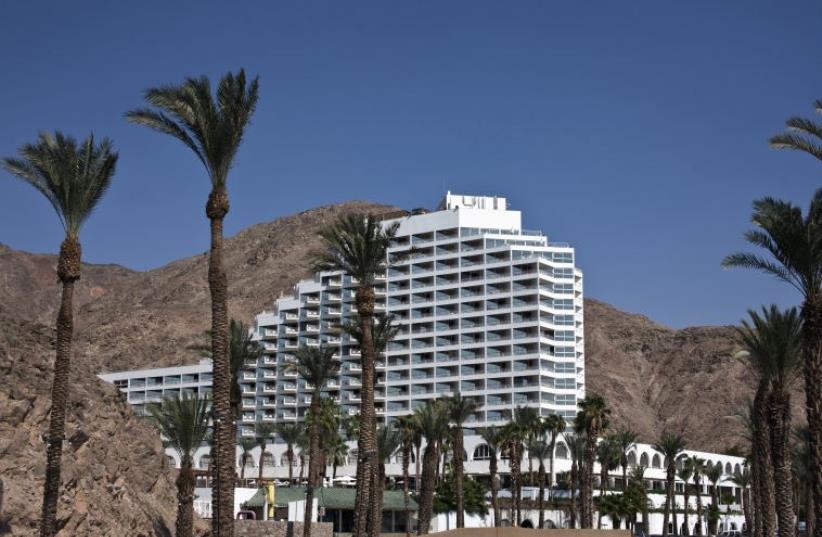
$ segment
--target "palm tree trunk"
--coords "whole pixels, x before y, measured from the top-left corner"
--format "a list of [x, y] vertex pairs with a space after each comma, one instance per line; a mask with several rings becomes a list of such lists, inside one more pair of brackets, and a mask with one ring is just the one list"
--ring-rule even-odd
[[[374, 498], [371, 490], [377, 466], [376, 419], [374, 400], [374, 380], [375, 376], [374, 347], [372, 336], [372, 327], [374, 303], [374, 290], [370, 287], [358, 287], [355, 296], [355, 304], [360, 318], [361, 338], [360, 344], [362, 377], [360, 417], [360, 425], [358, 442], [357, 489], [356, 493], [353, 526], [353, 537], [366, 537], [368, 514], [373, 507]], [[375, 533], [369, 537], [376, 537]]]
[[522, 485], [521, 468], [521, 458], [522, 450], [521, 445], [516, 444], [512, 447], [510, 459], [512, 484], [512, 499], [514, 510], [514, 516], [512, 520], [512, 526], [521, 526], [521, 489]]
[[750, 501], [750, 492], [749, 488], [743, 488], [741, 492], [742, 499], [743, 505], [743, 511], [745, 522], [746, 529], [750, 537], [752, 529], [752, 517]]
[[683, 530], [681, 534], [686, 537], [690, 536], [689, 521], [689, 516], [688, 518], [689, 510], [689, 502], [688, 485], [686, 481], [683, 488], [684, 492], [684, 504], [683, 519], [684, 525]]
[[703, 534], [703, 507], [701, 495], [701, 481], [699, 478], [695, 478], [696, 492], [696, 511], [697, 517], [696, 536], [701, 537]]
[[[304, 520], [303, 529], [303, 537], [310, 537], [311, 533], [311, 527], [313, 516], [313, 509], [314, 489], [317, 485], [319, 480], [321, 459], [320, 452], [320, 428], [319, 419], [312, 419], [309, 433], [309, 459], [308, 478], [306, 487]], [[320, 415], [321, 403], [321, 395], [319, 386], [316, 386], [312, 395], [311, 404], [309, 410], [312, 416], [317, 417]]]
[[193, 533], [193, 519], [194, 512], [193, 507], [195, 480], [191, 460], [189, 459], [183, 461], [176, 481], [178, 505], [175, 533], [176, 537], [192, 537]]
[[669, 466], [667, 471], [666, 488], [665, 502], [663, 516], [663, 526], [662, 535], [669, 535], [669, 521], [671, 506], [671, 490], [672, 482], [674, 478], [671, 471], [670, 466]]
[[768, 424], [768, 387], [766, 382], [760, 382], [754, 400], [754, 457], [758, 468], [759, 494], [759, 504], [757, 508], [758, 518], [761, 518], [761, 525], [762, 537], [772, 537], [775, 532], [775, 514], [776, 510], [775, 501], [774, 477], [770, 444], [770, 434]]
[[[548, 476], [548, 484], [549, 491], [552, 491], [552, 487], [554, 486], [555, 477], [554, 473], [555, 469], [555, 457], [554, 450], [555, 452], [556, 441], [553, 436], [550, 445], [549, 469]], [[552, 492], [549, 492], [549, 495], [552, 495]]]
[[624, 492], [627, 488], [627, 464], [621, 466], [622, 470], [622, 491]]
[[812, 295], [807, 296], [802, 308], [803, 325], [802, 329], [803, 345], [803, 369], [805, 384], [806, 413], [809, 431], [808, 445], [809, 457], [808, 465], [809, 469], [808, 475], [812, 491], [813, 502], [815, 507], [813, 524], [814, 532], [812, 537], [822, 537], [822, 348], [822, 293], [817, 289]]
[[415, 448], [415, 494], [419, 495], [420, 491], [421, 463], [420, 452], [421, 446], [417, 445]]
[[428, 534], [433, 510], [433, 497], [436, 485], [435, 480], [435, 476], [439, 460], [439, 455], [437, 452], [436, 446], [432, 443], [427, 445], [424, 451], [421, 485], [421, 490], [419, 500], [419, 511], [417, 531], [417, 535], [424, 535]]
[[585, 506], [585, 518], [583, 524], [583, 528], [593, 528], [593, 496], [592, 492], [593, 484], [593, 468], [596, 450], [596, 435], [590, 432], [586, 434], [586, 448], [585, 453], [584, 476], [582, 486], [583, 502]]
[[223, 220], [229, 209], [228, 195], [224, 188], [216, 187], [211, 190], [206, 207], [206, 213], [210, 221], [211, 241], [208, 274], [208, 280], [211, 297], [212, 329], [213, 391], [212, 411], [214, 415], [214, 434], [217, 459], [213, 488], [212, 508], [214, 515], [212, 522], [212, 532], [215, 537], [233, 537], [233, 528], [234, 488], [236, 476], [234, 467], [236, 438], [231, 438], [233, 418], [231, 414], [230, 398], [232, 378], [228, 352], [227, 279], [223, 264]]
[[774, 484], [779, 537], [793, 537], [795, 532], [794, 512], [792, 495], [793, 481], [789, 440], [791, 436], [791, 420], [790, 397], [781, 385], [775, 383], [772, 388], [769, 404], [769, 423], [771, 446], [771, 453], [774, 472]]
[[293, 473], [294, 457], [293, 448], [289, 445], [286, 452], [286, 456], [288, 463], [288, 478], [289, 486], [293, 486]]
[[458, 423], [457, 429], [454, 435], [453, 458], [453, 470], [455, 479], [456, 491], [456, 528], [464, 528], [465, 524], [464, 517], [464, 506], [465, 502], [464, 491], [464, 474], [463, 459], [463, 434], [461, 426]]
[[538, 471], [539, 493], [538, 503], [539, 519], [538, 528], [542, 529], [545, 522], [544, 504], [545, 482], [545, 467], [541, 457], [539, 461]]
[[260, 445], [261, 450], [259, 460], [258, 481], [257, 485], [258, 487], [262, 486], [263, 474], [263, 470], [265, 450], [265, 443]]
[[402, 462], [403, 484], [403, 493], [404, 511], [405, 519], [406, 537], [410, 537], [410, 524], [411, 520], [409, 504], [409, 481], [410, 477], [409, 472], [411, 448], [410, 444], [404, 442], [402, 450]]
[[[608, 478], [608, 474], [607, 465], [601, 463], [600, 474], [600, 497], [604, 497], [606, 492], [606, 487]], [[603, 511], [600, 509], [597, 510], [598, 516], [597, 525], [598, 529], [602, 529]]]
[[570, 504], [570, 528], [575, 530], [577, 523], [577, 514], [578, 516], [577, 507], [578, 498], [577, 491], [578, 478], [579, 470], [577, 461], [572, 461], [570, 480], [571, 481], [570, 486], [571, 499]]
[[40, 537], [51, 537], [57, 532], [57, 503], [59, 499], [62, 450], [65, 433], [65, 421], [71, 360], [73, 333], [73, 300], [74, 282], [80, 277], [81, 259], [81, 247], [79, 242], [67, 236], [61, 245], [58, 263], [58, 276], [62, 284], [62, 296], [56, 324], [56, 353], [51, 398], [50, 420], [48, 434], [47, 458], [40, 532]]
[[671, 500], [672, 522], [672, 533], [675, 537], [679, 532], [677, 514], [676, 496], [675, 481], [671, 486]]
[[807, 535], [815, 537], [814, 530], [816, 504], [815, 506], [812, 490], [812, 484], [809, 480], [806, 486], [805, 506]]
[[370, 523], [371, 534], [378, 535], [381, 533], [382, 523], [382, 509], [386, 474], [385, 469], [385, 464], [379, 461], [377, 475], [374, 482], [373, 489], [373, 495], [374, 499]]
[[489, 470], [491, 482], [490, 486], [491, 492], [491, 501], [494, 518], [494, 527], [500, 527], [501, 516], [498, 499], [499, 486], [498, 475], [498, 463], [495, 450], [491, 455], [489, 463]]

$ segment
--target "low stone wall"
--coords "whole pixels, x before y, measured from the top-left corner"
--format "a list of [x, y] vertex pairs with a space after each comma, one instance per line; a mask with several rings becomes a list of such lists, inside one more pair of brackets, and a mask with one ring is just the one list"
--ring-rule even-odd
[[[235, 520], [235, 537], [302, 537], [303, 531], [303, 524], [299, 522], [275, 521]], [[311, 526], [311, 537], [332, 537], [333, 533], [333, 524], [324, 522], [320, 523], [314, 522]]]

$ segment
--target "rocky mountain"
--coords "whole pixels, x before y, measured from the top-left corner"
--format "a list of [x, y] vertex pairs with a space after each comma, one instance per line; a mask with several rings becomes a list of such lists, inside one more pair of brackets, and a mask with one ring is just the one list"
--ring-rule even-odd
[[[136, 519], [123, 522], [148, 534], [167, 523], [169, 514], [153, 502], [165, 499], [174, 505], [168, 480], [161, 471], [163, 460], [155, 434], [134, 419], [110, 389], [92, 376], [99, 371], [189, 363], [198, 357], [186, 347], [199, 340], [209, 323], [209, 297], [206, 279], [207, 258], [205, 253], [141, 273], [115, 265], [85, 265], [76, 295], [77, 336], [70, 438], [89, 438], [68, 454], [66, 479], [74, 488], [74, 500], [92, 495], [118, 501], [116, 483], [119, 476], [125, 496], [140, 507], [128, 510]], [[665, 428], [683, 431], [693, 449], [722, 450], [740, 442], [740, 422], [732, 417], [752, 394], [752, 383], [742, 363], [732, 359], [733, 333], [729, 327], [695, 327], [677, 331], [589, 298], [585, 305], [588, 391], [603, 394], [613, 408], [613, 423], [634, 428], [644, 440], [653, 440]], [[59, 298], [54, 256], [22, 252], [0, 245], [0, 333], [3, 380], [0, 396], [0, 470], [7, 488], [5, 509], [20, 521], [36, 516], [43, 453], [39, 438], [46, 410], [51, 359], [51, 331]], [[254, 314], [271, 307], [277, 296], [310, 273], [306, 259], [320, 246], [317, 230], [347, 213], [390, 211], [394, 208], [365, 202], [351, 202], [307, 211], [251, 227], [226, 240], [225, 259], [229, 274], [231, 315], [249, 322]], [[128, 445], [138, 456], [106, 462], [111, 453]], [[72, 515], [69, 520], [95, 520], [98, 503], [92, 511]]]

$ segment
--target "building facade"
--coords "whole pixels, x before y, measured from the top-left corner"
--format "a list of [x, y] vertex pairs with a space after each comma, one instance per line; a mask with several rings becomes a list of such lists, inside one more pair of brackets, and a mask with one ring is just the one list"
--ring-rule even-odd
[[[577, 401], [585, 395], [582, 273], [575, 267], [574, 250], [568, 244], [550, 243], [542, 233], [522, 229], [520, 212], [508, 209], [505, 198], [447, 194], [437, 210], [384, 221], [384, 226], [399, 225], [386, 262], [388, 270], [376, 279], [377, 311], [392, 315], [399, 332], [377, 364], [376, 408], [385, 421], [412, 411], [429, 400], [458, 393], [479, 403], [479, 410], [469, 421], [469, 428], [506, 423], [517, 405], [537, 408], [543, 416], [556, 413], [570, 420], [575, 415]], [[313, 279], [298, 282], [292, 295], [276, 300], [273, 310], [256, 316], [255, 335], [264, 347], [264, 355], [255, 363], [249, 364], [241, 377], [243, 398], [242, 434], [253, 436], [256, 421], [295, 422], [303, 419], [310, 403], [310, 388], [285, 366], [300, 346], [334, 346], [341, 361], [341, 376], [326, 387], [326, 395], [339, 403], [347, 415], [359, 413], [361, 378], [358, 343], [339, 328], [357, 313], [353, 302], [356, 282], [342, 273], [317, 273]]]

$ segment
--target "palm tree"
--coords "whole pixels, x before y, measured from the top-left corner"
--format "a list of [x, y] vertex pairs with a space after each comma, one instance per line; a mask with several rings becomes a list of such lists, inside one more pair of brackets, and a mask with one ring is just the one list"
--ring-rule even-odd
[[304, 434], [303, 427], [297, 424], [282, 423], [277, 425], [276, 430], [278, 434], [287, 447], [285, 454], [289, 466], [288, 473], [289, 486], [293, 484], [293, 470], [295, 458], [295, 453], [294, 448], [300, 441]]
[[555, 452], [556, 442], [559, 434], [564, 433], [566, 426], [566, 422], [564, 418], [556, 414], [552, 414], [543, 419], [543, 428], [545, 432], [550, 438], [549, 444], [550, 448], [549, 462], [548, 483], [549, 491], [554, 484]]
[[654, 445], [654, 449], [661, 453], [665, 459], [666, 471], [666, 496], [663, 519], [663, 535], [669, 535], [668, 523], [671, 510], [675, 510], [675, 488], [676, 466], [677, 458], [681, 455], [685, 448], [686, 444], [682, 436], [668, 431], [664, 431], [659, 439]]
[[[822, 505], [822, 188], [815, 192], [807, 215], [803, 217], [801, 208], [787, 202], [768, 197], [755, 201], [752, 221], [758, 229], [747, 232], [745, 236], [748, 242], [767, 251], [770, 257], [762, 257], [755, 254], [738, 253], [725, 258], [723, 266], [753, 268], [771, 275], [797, 289], [803, 297], [801, 312], [802, 320], [802, 349], [805, 389], [806, 413], [810, 434], [810, 453], [809, 470], [815, 505]], [[817, 532], [822, 531], [822, 509], [816, 509], [814, 525]]]
[[703, 516], [703, 507], [701, 495], [702, 484], [701, 479], [705, 472], [705, 461], [695, 455], [691, 455], [686, 459], [686, 463], [691, 471], [696, 493], [696, 513], [697, 519], [696, 532], [696, 536], [701, 537], [704, 531]]
[[584, 463], [585, 443], [585, 439], [582, 435], [566, 433], [564, 438], [568, 448], [571, 459], [570, 484], [571, 499], [570, 506], [570, 528], [575, 530], [577, 523], [578, 515], [581, 521], [584, 512], [584, 507], [582, 503], [581, 491], [582, 467]]
[[[600, 496], [604, 497], [607, 491], [608, 485], [609, 472], [615, 470], [619, 464], [619, 446], [615, 444], [612, 438], [608, 436], [599, 443], [596, 448], [596, 457], [600, 464]], [[603, 514], [602, 510], [598, 510], [598, 528], [601, 528]]]
[[628, 452], [635, 446], [637, 438], [637, 434], [632, 430], [625, 428], [620, 428], [611, 436], [611, 440], [618, 446], [620, 454], [619, 455], [619, 464], [622, 469], [622, 483], [623, 491], [627, 486]]
[[494, 526], [499, 528], [501, 519], [498, 498], [499, 489], [498, 462], [499, 457], [504, 441], [504, 437], [501, 430], [497, 427], [491, 426], [480, 430], [480, 435], [488, 447], [489, 453], [489, 467], [491, 500], [492, 508], [494, 515]]
[[326, 455], [326, 460], [329, 461], [332, 467], [332, 480], [336, 478], [336, 473], [338, 466], [345, 465], [347, 460], [348, 452], [348, 447], [343, 438], [338, 434], [334, 434], [329, 437], [325, 445]]
[[[786, 128], [787, 132], [782, 134], [773, 136], [770, 140], [771, 147], [778, 149], [789, 149], [802, 151], [822, 161], [822, 145], [819, 144], [822, 139], [822, 125], [807, 119], [795, 116], [786, 121]], [[816, 112], [822, 114], [822, 100], [815, 100], [814, 107]]]
[[689, 536], [689, 522], [688, 518], [689, 510], [689, 491], [688, 486], [693, 474], [693, 470], [688, 462], [690, 459], [686, 458], [681, 468], [677, 471], [677, 476], [683, 483], [684, 508], [683, 515], [684, 526], [682, 531], [682, 535]]
[[57, 502], [59, 495], [62, 449], [65, 433], [65, 415], [73, 335], [73, 296], [75, 283], [81, 276], [81, 245], [79, 237], [81, 228], [107, 190], [114, 176], [118, 155], [112, 149], [111, 140], [103, 139], [98, 145], [92, 135], [79, 143], [73, 138], [58, 131], [53, 134], [42, 133], [36, 143], [23, 145], [18, 151], [19, 158], [3, 158], [3, 166], [10, 173], [30, 184], [44, 195], [52, 205], [64, 229], [65, 235], [61, 244], [57, 267], [57, 275], [62, 285], [62, 296], [56, 323], [56, 353], [51, 398], [50, 420], [48, 432], [47, 460], [40, 530], [41, 537], [50, 537], [57, 532]]
[[810, 489], [812, 482], [809, 478], [809, 447], [808, 443], [809, 433], [807, 427], [799, 427], [794, 432], [794, 438], [795, 440], [793, 457], [794, 461], [794, 471], [801, 486], [804, 486], [804, 512], [806, 523], [806, 535], [814, 535], [814, 519], [813, 515], [815, 508], [813, 495]]
[[360, 424], [358, 443], [357, 484], [353, 525], [353, 537], [365, 537], [367, 514], [373, 508], [372, 485], [377, 468], [376, 417], [374, 401], [375, 369], [375, 348], [372, 327], [375, 300], [374, 287], [376, 277], [385, 271], [388, 249], [399, 225], [383, 226], [374, 215], [348, 215], [320, 233], [325, 246], [314, 262], [314, 268], [320, 271], [340, 271], [356, 279], [355, 304], [360, 324], [360, 342], [362, 377]]
[[[790, 388], [797, 376], [801, 357], [801, 320], [795, 307], [782, 313], [777, 306], [763, 309], [761, 315], [749, 309], [750, 322], [744, 320], [737, 332], [745, 350], [743, 352], [759, 375], [761, 391], [768, 395], [760, 394], [755, 419], [766, 418], [770, 444], [770, 463], [773, 474], [773, 484], [780, 537], [790, 537], [794, 534], [793, 491], [793, 481], [790, 450], [791, 418]], [[755, 430], [761, 430], [764, 424], [755, 422]]]
[[436, 485], [436, 475], [439, 462], [441, 445], [448, 432], [448, 410], [446, 404], [441, 400], [432, 400], [414, 410], [414, 416], [418, 427], [426, 442], [423, 458], [422, 469], [421, 490], [419, 500], [419, 509], [417, 531], [418, 535], [428, 534], [433, 510], [433, 497]]
[[212, 95], [211, 86], [207, 77], [187, 78], [181, 85], [166, 85], [146, 90], [143, 96], [149, 107], [132, 110], [125, 115], [128, 120], [176, 138], [186, 145], [204, 165], [211, 183], [211, 189], [205, 209], [206, 215], [210, 221], [211, 241], [208, 276], [212, 305], [213, 406], [216, 450], [218, 457], [212, 502], [213, 508], [212, 531], [215, 537], [233, 537], [233, 502], [234, 473], [233, 464], [236, 438], [231, 436], [233, 428], [230, 412], [231, 377], [228, 349], [227, 279], [223, 264], [223, 221], [230, 208], [227, 187], [228, 174], [243, 138], [244, 133], [256, 106], [258, 95], [258, 78], [247, 84], [245, 73], [242, 69], [236, 74], [228, 73], [219, 82], [216, 96]]
[[[711, 493], [712, 509], [718, 512], [719, 502], [719, 482], [721, 481], [723, 469], [721, 463], [715, 464], [707, 464], [703, 475], [712, 483]], [[709, 516], [708, 525], [708, 531], [710, 535], [716, 535], [716, 520]]]
[[465, 398], [458, 392], [453, 396], [447, 399], [448, 413], [452, 428], [451, 433], [451, 438], [453, 445], [453, 457], [452, 461], [456, 492], [456, 524], [458, 528], [464, 528], [464, 512], [465, 506], [463, 453], [464, 455], [463, 424], [479, 409], [479, 405], [475, 399]]
[[593, 496], [592, 492], [593, 476], [593, 469], [596, 451], [597, 440], [601, 433], [608, 428], [610, 412], [603, 397], [596, 394], [592, 394], [578, 402], [579, 409], [575, 423], [578, 433], [584, 433], [585, 445], [585, 455], [581, 483], [581, 494], [584, 507], [582, 528], [593, 528]]
[[266, 453], [266, 447], [270, 438], [276, 433], [276, 426], [272, 423], [261, 422], [257, 424], [256, 433], [257, 433], [256, 442], [260, 449], [259, 463], [258, 486], [262, 486], [264, 462], [264, 457]]
[[413, 415], [398, 416], [394, 422], [394, 426], [399, 433], [402, 462], [403, 488], [403, 493], [405, 520], [406, 535], [410, 536], [411, 527], [410, 524], [411, 519], [409, 506], [410, 504], [409, 486], [410, 474], [409, 470], [410, 464], [410, 459], [412, 455], [415, 436], [419, 435]]
[[309, 411], [313, 418], [310, 423], [308, 439], [309, 467], [306, 489], [303, 537], [310, 537], [311, 523], [314, 494], [314, 488], [319, 485], [322, 464], [321, 459], [322, 455], [320, 446], [322, 393], [330, 379], [335, 378], [339, 372], [340, 364], [335, 358], [336, 348], [324, 346], [318, 347], [308, 347], [304, 346], [295, 351], [293, 360], [286, 363], [286, 370], [295, 372], [307, 383], [307, 387], [312, 390], [311, 401]]
[[193, 454], [200, 445], [204, 443], [208, 434], [208, 425], [209, 413], [207, 400], [188, 396], [181, 398], [166, 398], [161, 405], [150, 405], [148, 409], [166, 444], [174, 449], [180, 457], [180, 469], [176, 482], [178, 503], [176, 525], [176, 537], [191, 537], [193, 533], [193, 507], [195, 480], [193, 469]]
[[381, 531], [382, 525], [383, 500], [386, 475], [385, 464], [397, 450], [400, 447], [402, 439], [400, 433], [393, 427], [384, 426], [379, 428], [377, 433], [378, 453], [378, 473], [374, 488], [374, 495], [378, 508], [372, 510], [372, 518], [369, 522], [369, 527], [374, 528], [378, 535]]
[[629, 477], [628, 490], [635, 499], [636, 503], [633, 513], [634, 517], [637, 511], [641, 511], [642, 515], [643, 534], [649, 535], [649, 505], [645, 483], [644, 476], [646, 468], [642, 465], [638, 465], [633, 468]]
[[246, 438], [242, 438], [239, 442], [240, 452], [241, 450], [240, 465], [240, 481], [244, 483], [246, 465], [250, 459], [253, 465], [253, 456], [251, 455], [251, 451], [257, 444], [256, 439]]
[[752, 526], [752, 517], [751, 508], [747, 494], [751, 483], [751, 471], [746, 467], [744, 467], [740, 470], [735, 470], [733, 477], [731, 478], [731, 482], [740, 489], [741, 499], [746, 527], [750, 533]]
[[552, 452], [551, 446], [548, 440], [543, 435], [534, 442], [530, 443], [529, 456], [538, 459], [538, 479], [539, 495], [538, 499], [539, 523], [538, 527], [543, 528], [545, 521], [544, 505], [545, 485], [545, 479], [546, 475], [545, 470], [544, 459], [549, 458]]

